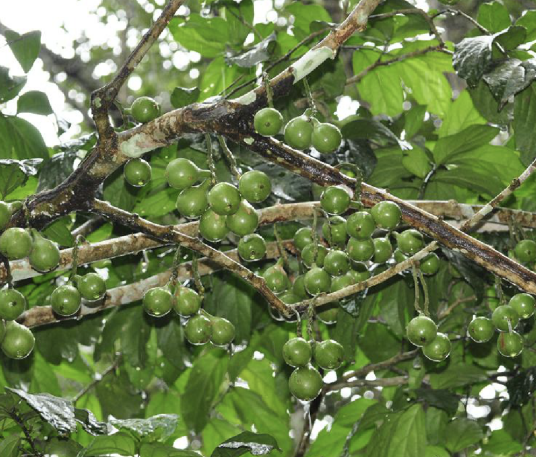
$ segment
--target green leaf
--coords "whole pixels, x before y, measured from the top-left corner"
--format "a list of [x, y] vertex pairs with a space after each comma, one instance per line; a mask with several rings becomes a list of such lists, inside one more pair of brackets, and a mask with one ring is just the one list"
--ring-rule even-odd
[[186, 49], [198, 52], [204, 57], [213, 58], [219, 56], [225, 51], [228, 40], [228, 27], [227, 22], [223, 19], [218, 17], [208, 18], [203, 18], [199, 14], [193, 13], [186, 17], [176, 17], [171, 20], [168, 26], [175, 40], [182, 45]]
[[410, 110], [405, 113], [405, 122], [404, 129], [406, 133], [406, 138], [409, 139], [413, 138], [419, 131], [423, 124], [426, 112], [426, 106], [418, 105], [418, 104], [412, 106]]
[[522, 453], [523, 448], [523, 444], [517, 441], [504, 429], [497, 430], [494, 430], [487, 441], [482, 447], [485, 455], [510, 455], [520, 453]]
[[232, 57], [227, 57], [226, 61], [233, 65], [245, 68], [250, 68], [255, 66], [262, 62], [269, 60], [276, 47], [276, 34], [272, 33], [266, 38], [261, 41], [247, 51]]
[[228, 359], [228, 355], [225, 351], [218, 349], [214, 349], [195, 359], [191, 374], [188, 380], [181, 404], [182, 417], [188, 426], [197, 432], [201, 431], [208, 421], [211, 408], [223, 384], [227, 370]]
[[25, 112], [44, 115], [48, 115], [53, 113], [53, 111], [47, 96], [46, 94], [40, 91], [29, 91], [20, 96], [17, 102], [17, 113]]
[[29, 176], [35, 175], [38, 171], [36, 167], [40, 165], [43, 159], [31, 159], [19, 161], [20, 160], [4, 159], [0, 159], [0, 194], [3, 198], [10, 194], [11, 192], [25, 184]]
[[127, 433], [123, 432], [119, 432], [110, 436], [101, 436], [95, 437], [87, 448], [78, 454], [79, 457], [94, 456], [102, 456], [112, 454], [118, 454], [124, 456], [132, 456], [136, 454], [136, 443], [133, 437]]
[[453, 65], [460, 77], [466, 80], [470, 87], [475, 87], [486, 71], [487, 71], [492, 59], [492, 50], [493, 36], [480, 36], [472, 38], [466, 38], [456, 45], [453, 57]]
[[484, 3], [480, 5], [478, 13], [477, 20], [480, 24], [491, 32], [499, 32], [507, 28], [511, 25], [508, 9], [501, 3], [497, 1], [489, 3]]
[[474, 365], [464, 364], [460, 364], [450, 363], [447, 369], [439, 373], [430, 373], [430, 385], [435, 389], [449, 389], [468, 385], [487, 380], [487, 375], [485, 370]]
[[399, 138], [386, 126], [378, 120], [357, 118], [345, 123], [341, 130], [343, 137], [354, 140], [359, 140], [366, 139], [373, 140], [383, 145], [390, 146], [397, 145], [401, 147], [403, 145]]
[[4, 438], [0, 443], [0, 455], [3, 457], [16, 457], [20, 456], [19, 447], [21, 444], [21, 437], [17, 434], [13, 434]]
[[134, 207], [133, 211], [145, 218], [155, 218], [163, 216], [172, 212], [175, 210], [175, 205], [179, 191], [179, 190], [170, 187], [163, 189], [156, 189], [149, 195], [144, 198]]
[[145, 443], [141, 445], [140, 453], [140, 457], [199, 457], [200, 454], [194, 451], [180, 450], [170, 446], [159, 444], [151, 444]]
[[424, 457], [450, 457], [450, 454], [443, 448], [436, 446], [427, 446], [426, 448]]
[[239, 76], [238, 67], [232, 66], [226, 64], [223, 57], [218, 57], [211, 62], [204, 70], [200, 85], [201, 96], [201, 100], [205, 100], [210, 97], [218, 95], [221, 92], [232, 83]]
[[536, 39], [536, 10], [525, 10], [520, 18], [516, 21], [516, 25], [525, 27], [527, 31], [526, 41], [528, 42]]
[[246, 453], [249, 452], [254, 455], [265, 455], [271, 453], [272, 450], [280, 450], [276, 441], [272, 436], [264, 434], [260, 434], [249, 432], [244, 432], [225, 441], [218, 446], [211, 455], [211, 457], [237, 457]]
[[311, 34], [310, 25], [315, 21], [323, 21], [329, 23], [333, 22], [327, 11], [322, 6], [314, 4], [309, 4], [307, 5], [301, 2], [292, 2], [284, 8], [294, 16], [294, 35], [300, 40]]
[[394, 356], [399, 352], [400, 342], [388, 328], [386, 325], [378, 323], [372, 323], [367, 325], [366, 331], [359, 341], [359, 347], [371, 362], [379, 362]]
[[516, 48], [521, 44], [525, 43], [527, 36], [527, 28], [520, 26], [512, 26], [502, 33], [496, 35], [495, 42], [499, 44], [506, 50], [512, 50]]
[[104, 198], [113, 205], [128, 211], [132, 211], [136, 203], [136, 197], [138, 190], [127, 184], [124, 178], [122, 170], [118, 170], [108, 177], [104, 183]]
[[407, 150], [404, 151], [404, 157], [402, 160], [402, 164], [409, 172], [418, 177], [424, 179], [432, 168], [428, 156], [423, 149], [422, 149], [414, 145], [413, 149]]
[[123, 320], [120, 334], [122, 351], [129, 364], [134, 367], [144, 368], [147, 360], [147, 345], [150, 337], [151, 329], [148, 323], [147, 315], [140, 306], [128, 310], [128, 313], [122, 313]]
[[457, 395], [445, 389], [440, 390], [428, 389], [418, 389], [415, 391], [419, 399], [423, 399], [430, 406], [438, 408], [443, 409], [449, 413], [450, 415], [454, 415], [457, 411], [460, 399]]
[[70, 230], [71, 221], [69, 217], [67, 216], [56, 220], [44, 229], [43, 234], [48, 238], [58, 243], [60, 246], [71, 247], [74, 245], [74, 238]]
[[182, 355], [185, 350], [184, 345], [184, 341], [183, 330], [178, 319], [171, 318], [165, 325], [156, 327], [156, 331], [158, 346], [165, 358], [175, 367], [180, 370], [184, 369], [184, 363]]
[[488, 84], [490, 90], [496, 99], [503, 105], [513, 96], [517, 94], [529, 86], [536, 78], [536, 59], [524, 61], [516, 59], [508, 59], [495, 67], [483, 77], [484, 81]]
[[536, 124], [536, 84], [531, 84], [529, 87], [515, 97], [514, 106], [514, 117], [513, 126], [515, 133], [516, 148], [521, 151], [521, 160], [524, 165], [528, 166], [536, 157], [536, 135], [534, 135], [534, 127]]
[[174, 108], [181, 108], [185, 106], [189, 105], [197, 101], [200, 93], [198, 88], [187, 89], [187, 88], [176, 87], [173, 91], [170, 97], [170, 102]]
[[438, 131], [439, 137], [444, 137], [455, 134], [472, 125], [479, 125], [486, 124], [486, 121], [475, 107], [471, 95], [468, 90], [463, 90], [456, 100], [452, 102], [447, 111], [441, 126]]
[[12, 51], [26, 74], [29, 71], [38, 56], [41, 46], [41, 31], [34, 31], [21, 35], [11, 30], [6, 30], [5, 36]]
[[138, 438], [142, 438], [149, 441], [158, 441], [163, 442], [172, 436], [177, 426], [178, 418], [177, 414], [161, 414], [145, 419], [110, 419], [110, 424], [120, 431], [126, 431]]
[[0, 66], [0, 103], [4, 103], [16, 97], [21, 90], [24, 86], [26, 82], [26, 77], [18, 77], [16, 76], [12, 78], [9, 75], [9, 71], [7, 68]]
[[80, 408], [75, 408], [74, 412], [75, 414], [75, 419], [83, 428], [86, 432], [92, 435], [102, 435], [108, 433], [108, 428], [106, 423], [98, 421], [95, 416], [92, 412], [86, 409]]
[[48, 152], [40, 132], [30, 123], [23, 119], [9, 116], [3, 118], [0, 114], [0, 159], [19, 159], [42, 158], [48, 158]]
[[512, 407], [519, 407], [528, 403], [536, 390], [536, 367], [532, 367], [518, 373], [507, 381], [507, 387], [509, 395], [508, 404]]
[[461, 451], [469, 446], [474, 444], [481, 440], [484, 436], [482, 428], [478, 423], [478, 422], [463, 418], [456, 418], [446, 426], [444, 433], [444, 444], [447, 449], [453, 453]]

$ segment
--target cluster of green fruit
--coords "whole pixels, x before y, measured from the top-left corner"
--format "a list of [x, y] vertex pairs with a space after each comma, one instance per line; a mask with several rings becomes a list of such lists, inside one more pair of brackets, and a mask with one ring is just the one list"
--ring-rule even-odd
[[527, 239], [518, 242], [515, 247], [513, 251], [509, 252], [509, 256], [522, 263], [533, 267], [536, 260], [536, 242], [532, 240]]
[[[317, 119], [306, 112], [302, 115], [292, 119], [284, 126], [284, 137], [285, 143], [295, 149], [302, 150], [308, 149], [312, 146], [317, 152], [324, 154], [334, 153], [339, 147], [342, 139], [341, 132], [335, 125], [327, 123], [322, 123]], [[254, 117], [254, 127], [257, 133], [264, 136], [273, 136], [280, 133], [283, 127], [284, 121], [281, 113], [272, 107], [259, 110]]]
[[173, 287], [170, 283], [163, 287], [150, 288], [143, 296], [143, 308], [150, 315], [154, 317], [163, 317], [173, 310], [181, 317], [187, 319], [184, 329], [185, 337], [191, 344], [200, 345], [210, 342], [217, 346], [226, 346], [234, 340], [235, 334], [235, 327], [231, 322], [224, 318], [213, 316], [201, 308], [202, 298], [199, 294], [190, 288], [182, 286]]
[[443, 333], [439, 333], [436, 323], [431, 319], [424, 315], [419, 315], [411, 320], [408, 324], [406, 328], [407, 337], [410, 342], [416, 346], [421, 347], [425, 356], [430, 360], [437, 362], [443, 361], [449, 356], [451, 349], [451, 343], [447, 335]]
[[298, 399], [304, 401], [311, 401], [319, 395], [323, 386], [323, 382], [322, 377], [318, 370], [312, 365], [312, 359], [319, 368], [326, 370], [336, 370], [341, 366], [344, 354], [343, 347], [337, 342], [333, 340], [327, 340], [320, 342], [312, 341], [311, 343], [300, 337], [296, 337], [288, 340], [283, 347], [283, 357], [286, 363], [295, 369], [292, 373], [289, 379], [289, 391]]

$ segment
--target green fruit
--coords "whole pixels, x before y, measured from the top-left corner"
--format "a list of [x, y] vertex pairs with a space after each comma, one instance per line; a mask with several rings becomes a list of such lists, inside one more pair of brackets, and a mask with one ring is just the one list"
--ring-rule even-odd
[[320, 321], [328, 325], [334, 324], [337, 320], [338, 315], [339, 311], [339, 305], [336, 303], [331, 303], [321, 307], [319, 311], [317, 311], [317, 316]]
[[130, 160], [125, 166], [124, 169], [124, 177], [127, 182], [131, 185], [135, 187], [143, 187], [150, 181], [152, 172], [150, 164], [141, 158], [139, 158]]
[[373, 257], [375, 250], [374, 244], [371, 238], [362, 240], [351, 237], [347, 244], [346, 251], [351, 259], [358, 262], [362, 262], [370, 260]]
[[249, 234], [239, 240], [238, 247], [238, 251], [239, 255], [243, 260], [248, 261], [253, 261], [262, 259], [266, 253], [266, 245], [265, 241], [263, 237], [257, 234]]
[[349, 261], [348, 256], [344, 251], [336, 250], [330, 250], [327, 254], [324, 260], [324, 264], [323, 266], [326, 272], [333, 276], [339, 276], [344, 274], [348, 272], [350, 265]]
[[0, 319], [3, 319], [9, 321], [17, 319], [25, 310], [27, 305], [26, 299], [23, 294], [14, 289], [4, 288], [6, 289], [0, 290]]
[[536, 308], [536, 303], [535, 299], [530, 295], [525, 293], [521, 293], [513, 296], [510, 300], [508, 304], [514, 309], [521, 319], [527, 319], [534, 315]]
[[315, 254], [315, 246], [313, 242], [302, 249], [301, 256], [302, 260], [305, 265], [310, 268], [315, 264], [320, 267], [324, 265], [326, 254], [327, 256], [328, 250], [322, 245], [317, 245], [316, 250], [316, 257]]
[[180, 214], [185, 217], [191, 219], [200, 217], [204, 214], [208, 207], [208, 202], [207, 193], [210, 186], [210, 180], [206, 179], [203, 183], [198, 186], [192, 186], [181, 191], [176, 200], [176, 207]]
[[522, 336], [518, 333], [514, 331], [510, 332], [500, 333], [497, 341], [497, 346], [498, 352], [502, 355], [506, 357], [516, 357], [522, 353], [524, 345]]
[[60, 252], [56, 244], [40, 235], [38, 232], [34, 232], [33, 246], [29, 258], [31, 266], [36, 270], [42, 272], [47, 272], [53, 270], [58, 266], [60, 259]]
[[296, 277], [292, 286], [292, 290], [295, 295], [301, 299], [299, 300], [305, 300], [309, 298], [309, 294], [307, 292], [305, 288], [305, 276], [303, 275], [299, 275], [301, 276]]
[[83, 299], [90, 301], [94, 301], [99, 299], [103, 297], [107, 290], [105, 281], [96, 273], [89, 273], [77, 279], [77, 288], [81, 295]]
[[451, 349], [451, 342], [445, 334], [441, 333], [437, 333], [436, 337], [430, 342], [426, 344], [423, 348], [423, 353], [428, 359], [436, 362], [440, 362], [444, 360], [449, 356]]
[[420, 268], [423, 274], [428, 275], [433, 275], [437, 273], [439, 269], [440, 265], [440, 260], [436, 253], [431, 253], [425, 257], [420, 263]]
[[239, 208], [234, 214], [227, 216], [226, 224], [229, 229], [238, 236], [244, 236], [252, 233], [258, 228], [259, 218], [257, 212], [253, 206], [245, 200], [241, 200]]
[[21, 228], [9, 228], [0, 235], [0, 253], [5, 256], [9, 260], [17, 260], [28, 256], [31, 251], [33, 242], [31, 236], [27, 231]]
[[219, 215], [230, 215], [236, 213], [240, 207], [241, 197], [240, 193], [236, 187], [229, 183], [224, 182], [220, 182], [213, 187], [209, 192], [207, 197], [209, 205], [214, 212]]
[[536, 260], [536, 242], [532, 240], [525, 240], [518, 242], [514, 250], [515, 257], [520, 261], [524, 263], [533, 262]]
[[340, 367], [344, 359], [344, 350], [341, 344], [333, 340], [325, 340], [315, 345], [314, 352], [314, 359], [318, 366], [326, 370], [335, 370]]
[[331, 153], [337, 150], [341, 144], [342, 136], [340, 130], [334, 125], [327, 123], [318, 123], [313, 127], [312, 140], [312, 146], [319, 152], [324, 154]]
[[400, 221], [401, 217], [401, 212], [400, 207], [396, 203], [389, 201], [382, 201], [375, 205], [371, 210], [371, 214], [377, 226], [384, 229], [388, 230], [392, 230], [396, 228]]
[[0, 344], [3, 340], [5, 335], [6, 329], [5, 323], [1, 318], [0, 321]]
[[293, 239], [294, 243], [296, 249], [301, 252], [305, 247], [313, 242], [313, 238], [312, 229], [308, 227], [303, 227], [295, 232]]
[[155, 287], [146, 291], [142, 301], [143, 307], [146, 313], [154, 317], [160, 317], [164, 316], [170, 312], [173, 306], [173, 296], [167, 287]]
[[308, 366], [304, 367], [300, 367], [294, 370], [289, 379], [289, 391], [298, 399], [304, 401], [310, 401], [317, 397], [320, 393], [323, 385], [323, 381], [319, 372], [313, 366]]
[[285, 293], [279, 297], [282, 302], [286, 304], [293, 304], [298, 303], [302, 300], [296, 295], [291, 291]]
[[214, 345], [219, 346], [225, 346], [229, 344], [234, 340], [235, 336], [235, 327], [228, 319], [217, 317], [212, 318], [212, 331], [210, 340]]
[[221, 241], [224, 237], [228, 234], [229, 230], [226, 223], [227, 216], [217, 214], [212, 209], [207, 209], [201, 218], [199, 224], [199, 233], [207, 240], [213, 242]]
[[153, 120], [160, 115], [160, 105], [156, 101], [148, 97], [144, 96], [136, 99], [133, 103], [130, 110], [131, 114], [136, 121], [141, 123], [145, 123]]
[[295, 149], [301, 150], [309, 148], [311, 146], [313, 129], [312, 123], [308, 117], [302, 115], [291, 120], [286, 124], [284, 132], [284, 139], [286, 144]]
[[397, 248], [395, 250], [393, 255], [396, 262], [399, 263], [400, 263], [408, 259], [409, 257], [404, 254], [401, 250]]
[[374, 250], [374, 262], [379, 264], [387, 262], [391, 258], [393, 251], [393, 249], [389, 238], [373, 238]]
[[348, 273], [334, 278], [332, 280], [330, 292], [336, 292], [340, 290], [355, 284], [355, 280], [351, 274]]
[[184, 328], [185, 336], [188, 341], [192, 344], [197, 345], [201, 345], [207, 343], [211, 339], [212, 331], [212, 322], [208, 318], [201, 314], [197, 314], [189, 319]]
[[354, 262], [351, 267], [348, 273], [353, 279], [355, 283], [358, 283], [366, 280], [371, 277], [371, 273], [365, 264], [358, 262]]
[[306, 366], [310, 362], [312, 355], [312, 349], [310, 343], [304, 339], [300, 337], [296, 337], [288, 340], [283, 347], [283, 358], [287, 364], [293, 367], [299, 367]]
[[277, 134], [281, 129], [283, 125], [283, 118], [280, 112], [273, 108], [263, 108], [256, 113], [254, 117], [254, 127], [257, 133], [264, 136], [272, 136]]
[[329, 218], [329, 220], [324, 223], [322, 227], [322, 232], [325, 239], [331, 246], [338, 245], [342, 245], [346, 243], [347, 237], [346, 220], [340, 216], [333, 216]]
[[176, 313], [182, 316], [186, 317], [191, 316], [197, 313], [201, 307], [202, 298], [193, 290], [188, 287], [178, 286], [174, 294], [174, 298], [173, 307]]
[[435, 338], [437, 334], [437, 326], [431, 318], [421, 315], [412, 319], [408, 324], [406, 328], [406, 333], [409, 341], [416, 346], [424, 346]]
[[484, 343], [490, 340], [494, 333], [495, 329], [491, 320], [487, 318], [483, 317], [475, 317], [471, 322], [468, 327], [468, 334], [475, 342], [480, 343]]
[[79, 291], [74, 286], [67, 284], [60, 286], [53, 291], [50, 297], [51, 306], [54, 312], [61, 316], [71, 316], [79, 311], [81, 304], [81, 296]]
[[272, 292], [276, 293], [280, 293], [284, 292], [289, 289], [290, 285], [290, 281], [285, 271], [280, 265], [277, 264], [271, 267], [270, 267], [264, 272], [263, 276], [268, 287]]
[[348, 234], [352, 237], [359, 239], [369, 239], [373, 233], [376, 227], [373, 217], [369, 213], [362, 211], [354, 213], [348, 217], [346, 226]]
[[11, 210], [10, 205], [2, 201], [0, 201], [0, 231], [4, 230], [11, 218]]
[[492, 321], [494, 325], [499, 331], [503, 332], [507, 332], [510, 330], [509, 323], [513, 330], [517, 325], [519, 321], [519, 316], [513, 307], [506, 305], [501, 305], [494, 310], [492, 314]]
[[245, 173], [240, 177], [239, 184], [239, 191], [243, 198], [253, 203], [258, 203], [264, 201], [270, 194], [272, 188], [270, 178], [262, 171], [253, 170]]
[[2, 342], [1, 347], [6, 356], [13, 359], [23, 359], [30, 355], [35, 345], [35, 338], [32, 333], [28, 328], [13, 321], [6, 323], [6, 329], [4, 338]]
[[397, 240], [398, 247], [404, 254], [409, 255], [414, 255], [424, 247], [424, 239], [421, 233], [414, 229], [408, 229], [398, 235]]
[[328, 214], [340, 215], [347, 211], [350, 205], [351, 199], [349, 194], [344, 188], [336, 186], [332, 186], [327, 188], [322, 192], [320, 200], [321, 206]]
[[304, 284], [307, 292], [312, 295], [315, 296], [322, 293], [328, 293], [331, 288], [331, 279], [329, 275], [326, 271], [318, 267], [314, 267], [305, 274], [304, 280]]
[[170, 187], [181, 190], [186, 189], [194, 185], [198, 181], [201, 176], [202, 172], [197, 166], [197, 165], [190, 160], [185, 158], [178, 158], [173, 160], [166, 166], [165, 177]]

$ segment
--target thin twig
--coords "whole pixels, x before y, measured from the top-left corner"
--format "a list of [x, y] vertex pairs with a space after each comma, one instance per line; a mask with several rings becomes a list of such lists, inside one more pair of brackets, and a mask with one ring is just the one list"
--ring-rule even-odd
[[121, 355], [118, 355], [112, 364], [101, 373], [100, 375], [96, 374], [93, 381], [88, 384], [80, 391], [74, 396], [72, 400], [73, 404], [75, 404], [86, 394], [103, 380], [107, 375], [111, 373], [117, 369], [120, 363], [121, 359]]
[[228, 163], [231, 171], [237, 181], [239, 181], [241, 176], [236, 160], [232, 152], [229, 148], [225, 140], [222, 136], [218, 135], [218, 140], [221, 147]]

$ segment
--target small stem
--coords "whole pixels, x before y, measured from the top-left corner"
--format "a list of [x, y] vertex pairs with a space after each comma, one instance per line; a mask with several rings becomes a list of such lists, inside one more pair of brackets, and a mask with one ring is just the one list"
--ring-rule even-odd
[[204, 298], [205, 294], [205, 289], [202, 283], [199, 271], [198, 258], [198, 254], [194, 253], [192, 260], [192, 265], [194, 281], [196, 287], [202, 299]]
[[287, 271], [290, 269], [289, 264], [288, 256], [286, 251], [283, 246], [283, 242], [279, 233], [278, 226], [276, 222], [273, 227], [274, 233], [275, 236], [278, 249], [280, 255], [283, 260], [284, 267]]
[[33, 455], [37, 457], [42, 457], [43, 454], [37, 451], [35, 443], [31, 436], [30, 431], [26, 426], [20, 416], [14, 411], [10, 411], [8, 414], [19, 426], [22, 430], [25, 436], [26, 441], [28, 442], [33, 452]]
[[273, 109], [273, 95], [268, 74], [265, 71], [263, 74], [263, 82], [266, 93], [268, 106]]
[[72, 257], [72, 267], [71, 272], [69, 276], [69, 281], [71, 281], [76, 277], [78, 266], [78, 258], [79, 248], [81, 244], [85, 241], [85, 239], [82, 235], [78, 235], [75, 240], [75, 244], [73, 248]]
[[208, 164], [211, 175], [211, 182], [213, 186], [217, 183], [216, 168], [215, 169], [214, 157], [214, 153], [212, 145], [212, 141], [209, 133], [206, 133], [205, 136], [207, 148], [207, 154]]
[[506, 300], [502, 287], [502, 282], [500, 277], [496, 276], [495, 277], [495, 287], [500, 304], [502, 305], [506, 304]]
[[428, 317], [430, 316], [429, 311], [429, 298], [428, 287], [424, 276], [421, 270], [419, 268], [418, 270], [419, 278], [423, 289], [424, 297], [424, 314]]
[[169, 281], [169, 285], [170, 283], [172, 287], [174, 290], [176, 286], [178, 281], [180, 263], [181, 255], [181, 247], [179, 243], [175, 252], [174, 256], [172, 269], [171, 274]]
[[222, 136], [218, 135], [218, 140], [221, 147], [223, 151], [225, 157], [229, 164], [230, 169], [236, 180], [240, 180], [241, 174], [238, 168], [236, 160], [232, 152], [229, 148], [225, 140]]
[[103, 380], [107, 375], [111, 373], [117, 369], [120, 363], [121, 359], [121, 353], [116, 358], [114, 362], [109, 367], [105, 369], [101, 375], [95, 378], [92, 382], [88, 384], [77, 394], [72, 398], [72, 403], [75, 404], [86, 394], [93, 388]]
[[311, 304], [308, 309], [307, 314], [307, 329], [309, 341], [314, 344], [315, 340], [313, 329], [314, 320], [315, 312], [315, 308], [314, 304]]
[[308, 82], [307, 78], [303, 78], [303, 82], [308, 100], [309, 107], [311, 108], [313, 117], [317, 113], [317, 109], [312, 93], [310, 86]]
[[414, 307], [416, 311], [420, 314], [422, 314], [422, 311], [420, 307], [420, 290], [418, 277], [417, 268], [414, 264], [412, 267], [412, 272], [414, 283], [415, 294]]
[[315, 207], [313, 211], [312, 235], [313, 239], [313, 265], [316, 265], [316, 263], [318, 252], [318, 235], [317, 233], [318, 215]]

